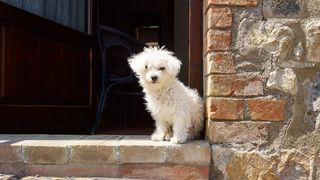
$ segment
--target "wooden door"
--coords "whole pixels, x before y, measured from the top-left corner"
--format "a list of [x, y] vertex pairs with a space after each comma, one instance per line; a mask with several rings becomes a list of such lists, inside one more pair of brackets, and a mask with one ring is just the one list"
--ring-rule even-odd
[[93, 68], [94, 62], [94, 48], [91, 36], [55, 23], [27, 12], [2, 3], [0, 3], [0, 124], [0, 133], [84, 133], [90, 129], [94, 116], [94, 111], [95, 101]]

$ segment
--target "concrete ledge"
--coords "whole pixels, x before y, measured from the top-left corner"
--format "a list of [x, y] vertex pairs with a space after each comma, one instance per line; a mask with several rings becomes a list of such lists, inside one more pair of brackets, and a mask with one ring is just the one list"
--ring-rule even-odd
[[185, 144], [174, 145], [169, 142], [157, 142], [151, 141], [149, 136], [125, 136], [103, 135], [86, 136], [84, 135], [0, 135], [0, 172], [24, 176], [29, 175], [54, 176], [67, 176], [118, 177], [141, 178], [149, 178], [162, 177], [167, 178], [184, 175], [187, 179], [193, 177], [202, 179], [209, 176], [209, 169], [211, 158], [211, 152], [210, 145], [204, 140], [191, 141]]

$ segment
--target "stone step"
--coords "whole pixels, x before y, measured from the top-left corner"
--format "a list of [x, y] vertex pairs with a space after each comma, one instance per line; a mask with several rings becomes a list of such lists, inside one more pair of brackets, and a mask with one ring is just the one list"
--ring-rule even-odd
[[211, 156], [210, 145], [204, 140], [200, 140], [190, 141], [184, 144], [172, 144], [169, 142], [157, 142], [151, 141], [149, 136], [127, 136], [105, 135], [94, 135], [90, 136], [82, 135], [10, 135], [2, 134], [0, 137], [0, 174], [13, 174], [18, 177], [33, 176], [72, 177], [97, 177], [120, 178], [167, 179], [208, 179]]
[[14, 175], [4, 174], [0, 174], [0, 180], [141, 180], [141, 179], [123, 178], [108, 178], [90, 177], [57, 177], [39, 176], [31, 176], [19, 177]]

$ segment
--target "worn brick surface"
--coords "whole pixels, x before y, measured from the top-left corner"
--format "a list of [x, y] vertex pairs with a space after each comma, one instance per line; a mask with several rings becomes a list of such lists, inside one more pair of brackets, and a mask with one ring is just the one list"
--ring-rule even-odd
[[68, 151], [66, 147], [44, 147], [30, 146], [26, 146], [28, 147], [24, 147], [23, 154], [25, 161], [29, 163], [49, 164], [63, 164], [67, 162], [68, 160]]
[[120, 162], [123, 163], [161, 163], [165, 162], [165, 152], [166, 148], [164, 144], [169, 142], [158, 142], [150, 140], [150, 137], [146, 136], [126, 136], [124, 139], [120, 140], [119, 144], [120, 158]]
[[71, 153], [70, 156], [70, 162], [73, 163], [115, 163], [117, 162], [116, 153], [116, 147], [117, 143], [121, 136], [96, 135], [94, 136], [89, 136], [82, 139], [73, 143], [72, 144], [69, 148]]
[[23, 161], [22, 152], [22, 145], [25, 141], [26, 139], [31, 140], [40, 139], [46, 137], [46, 135], [28, 135], [24, 134], [26, 135], [0, 135], [0, 162], [16, 162]]
[[21, 150], [21, 146], [17, 145], [14, 145], [15, 142], [17, 142], [17, 139], [13, 137], [10, 137], [6, 135], [0, 135], [0, 162], [15, 162], [22, 161]]
[[207, 114], [209, 119], [214, 120], [240, 120], [244, 118], [244, 113], [243, 115], [244, 107], [244, 101], [243, 99], [225, 98], [207, 98], [206, 109]]
[[212, 52], [207, 55], [207, 70], [206, 74], [214, 73], [217, 74], [231, 74], [236, 72], [235, 69], [234, 60], [232, 54], [229, 52], [223, 52], [225, 53], [219, 52]]
[[18, 162], [23, 160], [22, 158], [21, 151], [21, 147], [19, 146], [2, 145], [1, 145], [0, 146], [0, 162]]
[[216, 30], [210, 29], [207, 33], [207, 40], [206, 38], [207, 46], [207, 51], [216, 50], [228, 50], [230, 49], [231, 39], [231, 30]]
[[207, 125], [208, 125], [207, 130], [207, 136], [208, 140], [212, 143], [243, 143], [248, 142], [257, 143], [261, 143], [266, 141], [268, 136], [268, 123], [254, 122], [219, 122], [209, 121]]
[[0, 162], [0, 173], [13, 174], [19, 176], [37, 175], [46, 176], [107, 177], [125, 177], [165, 179], [208, 179], [211, 156], [210, 146], [208, 142], [202, 140], [190, 141], [184, 144], [175, 144], [173, 145], [169, 142], [159, 142], [151, 141], [149, 136], [110, 136], [106, 135], [86, 136], [66, 136], [48, 135], [38, 139], [22, 139], [17, 142], [13, 141], [8, 141], [9, 138], [0, 136], [0, 143], [13, 143], [22, 147], [21, 151], [23, 156], [23, 160], [19, 162]]
[[208, 29], [213, 28], [227, 28], [232, 26], [232, 15], [231, 11], [229, 7], [210, 7], [207, 12], [207, 27]]
[[158, 179], [179, 180], [191, 180], [189, 179], [205, 180], [209, 179], [209, 167], [207, 166], [195, 166], [173, 165], [166, 165], [146, 164], [142, 164], [140, 165], [124, 165], [120, 167], [120, 173], [121, 177], [133, 178], [152, 179]]
[[212, 4], [215, 5], [226, 5], [243, 6], [257, 6], [258, 2], [258, 0], [207, 0], [208, 5]]
[[280, 121], [284, 120], [284, 117], [286, 102], [285, 100], [279, 100], [261, 99], [248, 99], [247, 102], [250, 116], [252, 120], [265, 120], [276, 121]]
[[[25, 175], [24, 171], [26, 164], [25, 164], [22, 162], [1, 162], [0, 165], [0, 174], [12, 174], [17, 176], [21, 176]], [[2, 180], [1, 177], [0, 178]], [[6, 178], [5, 180], [7, 180]]]
[[17, 176], [37, 175], [42, 176], [47, 176], [80, 177], [119, 177], [119, 165], [112, 165], [90, 164], [65, 164], [61, 165], [47, 164], [13, 163], [0, 163], [0, 172], [7, 174], [13, 174]]
[[210, 96], [250, 96], [263, 95], [263, 84], [262, 79], [260, 75], [244, 74], [234, 74], [232, 75], [211, 75], [207, 77], [207, 95]]
[[204, 141], [198, 141], [189, 141], [185, 144], [173, 144], [169, 146], [167, 151], [166, 158], [166, 162], [177, 164], [199, 165], [208, 165], [210, 164], [211, 152], [209, 143]]
[[35, 140], [27, 140], [22, 143], [22, 154], [25, 162], [29, 163], [50, 164], [63, 164], [67, 162], [68, 160], [68, 145], [72, 144], [75, 140], [79, 139], [83, 136], [71, 135], [52, 135], [43, 139]]

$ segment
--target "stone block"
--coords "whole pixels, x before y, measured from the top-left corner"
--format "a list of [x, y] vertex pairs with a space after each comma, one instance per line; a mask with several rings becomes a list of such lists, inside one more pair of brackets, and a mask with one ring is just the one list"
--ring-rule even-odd
[[258, 4], [258, 0], [209, 0], [207, 1], [208, 5], [224, 5], [241, 6], [257, 6]]
[[161, 163], [165, 162], [165, 152], [166, 148], [165, 145], [171, 144], [168, 142], [161, 142], [153, 141], [149, 138], [151, 137], [143, 136], [126, 136], [126, 137], [120, 140], [119, 143], [120, 162], [123, 163]]
[[192, 165], [205, 165], [209, 166], [210, 165], [211, 153], [210, 145], [205, 141], [195, 140], [197, 141], [189, 141], [185, 144], [174, 144], [170, 145], [167, 147], [168, 149], [166, 153], [166, 162], [175, 164]]
[[68, 162], [68, 154], [69, 156], [68, 146], [72, 144], [75, 140], [81, 139], [82, 136], [72, 135], [52, 135], [45, 138], [37, 140], [27, 140], [23, 142], [22, 147], [22, 153], [24, 160], [27, 163], [42, 164], [64, 164]]
[[296, 75], [293, 70], [294, 69], [288, 68], [283, 69], [285, 70], [279, 69], [278, 69], [270, 73], [269, 76], [266, 86], [271, 89], [277, 89], [289, 94], [294, 95], [298, 92], [298, 83]]
[[207, 47], [207, 51], [218, 50], [228, 50], [230, 49], [231, 41], [231, 30], [223, 30], [225, 31], [219, 30], [215, 30], [211, 29], [207, 32], [206, 37]]
[[213, 54], [212, 52], [207, 55], [207, 74], [213, 73], [214, 74], [231, 74], [236, 72], [235, 68], [233, 55], [229, 52], [223, 52], [225, 53], [218, 52], [214, 52]]
[[317, 129], [315, 130], [320, 130], [320, 118], [319, 114], [320, 106], [320, 93], [319, 89], [320, 85], [320, 74], [317, 74], [313, 79], [311, 82], [308, 82], [304, 84], [304, 86], [303, 90], [304, 90], [306, 95], [304, 98], [305, 105], [306, 109], [305, 108], [304, 122], [308, 124], [311, 127]]
[[243, 143], [247, 142], [256, 143], [260, 144], [266, 142], [266, 141], [268, 137], [268, 123], [248, 122], [219, 122], [209, 121], [207, 125], [208, 125], [207, 130], [207, 139], [208, 139], [210, 143]]
[[207, 98], [206, 108], [207, 116], [208, 114], [208, 119], [213, 120], [240, 120], [244, 118], [244, 100], [242, 99], [228, 98]]
[[97, 135], [93, 136], [89, 136], [78, 141], [69, 146], [70, 152], [70, 160], [68, 160], [72, 163], [92, 163], [99, 164], [104, 163], [102, 164], [109, 163], [115, 163], [117, 162], [116, 153], [116, 147], [117, 143], [121, 136], [100, 135]]
[[25, 162], [29, 163], [42, 164], [63, 164], [67, 163], [68, 159], [68, 152], [67, 147], [47, 147], [31, 146], [27, 146], [23, 148], [23, 154]]
[[45, 137], [45, 135], [0, 135], [0, 162], [19, 162], [23, 161], [22, 152], [22, 145], [26, 138], [27, 139], [40, 139]]
[[265, 0], [263, 4], [263, 13], [265, 17], [270, 18], [297, 18], [302, 17], [304, 9], [304, 5], [301, 0]]
[[263, 89], [263, 85], [262, 78], [260, 75], [254, 74], [236, 74], [232, 75], [211, 75], [207, 77], [207, 91], [206, 91], [208, 96], [253, 96], [262, 95], [264, 94]]
[[[301, 57], [296, 57], [290, 56], [293, 54], [292, 51], [294, 49], [295, 41], [296, 37], [293, 26], [297, 26], [296, 21], [282, 20], [284, 21], [278, 21], [278, 19], [272, 18], [268, 19], [265, 21], [259, 21], [252, 19], [248, 18], [244, 18], [239, 25], [239, 29], [237, 32], [237, 39], [235, 42], [236, 46], [239, 50], [239, 54], [245, 57], [250, 56], [250, 58], [254, 58], [251, 61], [259, 59], [259, 61], [269, 61], [276, 62], [280, 64], [284, 63], [291, 59], [298, 62]], [[259, 52], [263, 52], [271, 59], [261, 59]], [[296, 56], [302, 56], [298, 53], [298, 52]]]
[[273, 153], [262, 151], [245, 151], [247, 150], [242, 151], [232, 148], [224, 147], [216, 145], [212, 146], [213, 160], [214, 161], [213, 168], [213, 179], [242, 179], [255, 180], [258, 176], [260, 180], [261, 179], [268, 179], [272, 180], [279, 179], [314, 179], [310, 173], [310, 160], [307, 156], [300, 152], [295, 149], [289, 150], [285, 150], [277, 151]]
[[320, 19], [318, 18], [307, 21], [304, 25], [303, 24], [306, 38], [306, 46], [307, 56], [306, 60], [309, 62], [320, 62], [320, 51], [318, 47], [320, 46]]
[[266, 121], [264, 120], [275, 121], [280, 121], [284, 120], [285, 110], [286, 104], [286, 100], [275, 100], [265, 99], [259, 98], [261, 99], [247, 99], [246, 102], [247, 102], [248, 108], [249, 113], [252, 120], [261, 120]]
[[228, 28], [232, 26], [232, 13], [230, 8], [228, 7], [210, 7], [207, 12], [207, 27], [208, 29], [213, 28]]
[[313, 17], [320, 17], [320, 1], [318, 0], [307, 0], [309, 1], [304, 1], [304, 5], [308, 14], [308, 16]]

